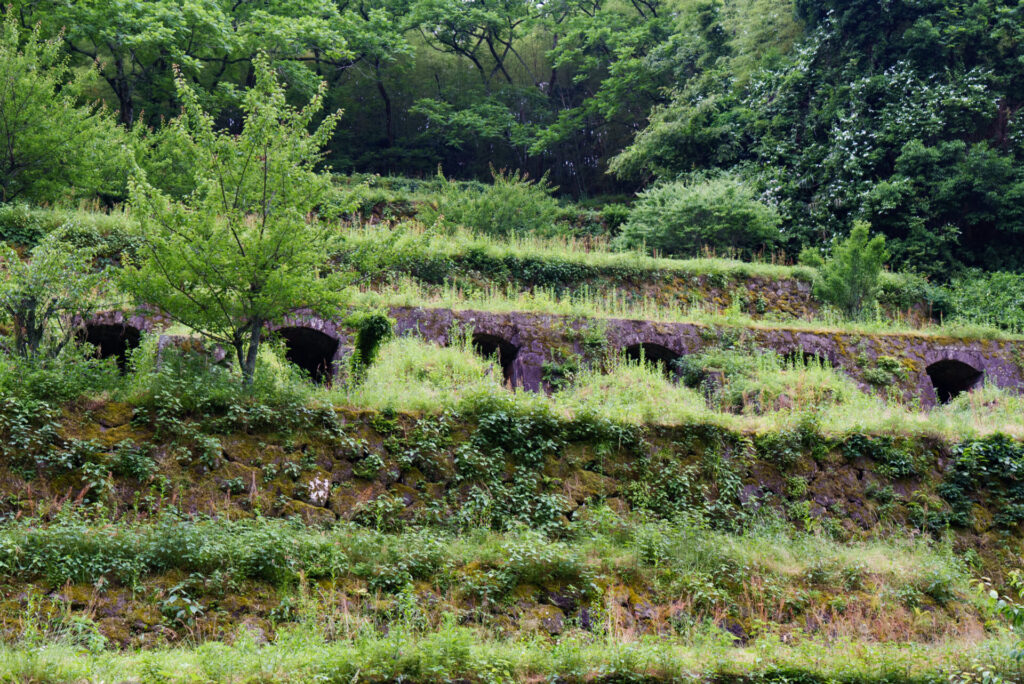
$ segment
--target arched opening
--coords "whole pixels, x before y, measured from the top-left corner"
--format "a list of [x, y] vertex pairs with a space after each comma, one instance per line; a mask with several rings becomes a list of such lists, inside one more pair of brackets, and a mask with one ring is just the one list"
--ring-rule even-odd
[[514, 386], [517, 380], [514, 365], [519, 350], [515, 345], [497, 336], [485, 334], [473, 334], [472, 339], [472, 344], [477, 353], [485, 358], [490, 359], [496, 356], [502, 371], [504, 384]]
[[679, 377], [679, 368], [677, 363], [681, 355], [664, 346], [652, 343], [642, 343], [626, 347], [623, 352], [627, 359], [637, 363], [641, 362], [659, 367], [666, 376], [674, 380]]
[[86, 342], [95, 346], [97, 350], [97, 355], [101, 358], [115, 357], [119, 368], [122, 372], [126, 372], [128, 351], [139, 346], [141, 334], [137, 328], [122, 324], [86, 324], [81, 337]]
[[334, 376], [334, 360], [339, 344], [337, 340], [317, 330], [306, 327], [284, 327], [276, 331], [285, 343], [287, 360], [304, 370], [315, 383], [328, 385]]
[[963, 362], [951, 359], [939, 361], [928, 366], [926, 371], [935, 390], [936, 396], [940, 403], [947, 403], [960, 394], [971, 390], [980, 384], [983, 377], [983, 372]]

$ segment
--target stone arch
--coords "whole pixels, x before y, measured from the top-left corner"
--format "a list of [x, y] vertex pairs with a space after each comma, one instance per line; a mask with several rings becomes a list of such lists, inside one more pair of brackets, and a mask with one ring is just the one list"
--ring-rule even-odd
[[96, 347], [97, 355], [101, 358], [116, 358], [119, 369], [124, 373], [127, 368], [128, 351], [138, 347], [141, 340], [141, 331], [136, 327], [125, 324], [86, 323], [80, 335], [81, 339]]
[[955, 359], [943, 359], [925, 367], [939, 403], [947, 403], [957, 396], [964, 392], [968, 392], [981, 384], [985, 372], [963, 361]]
[[329, 384], [335, 375], [335, 360], [339, 346], [338, 340], [323, 332], [307, 326], [288, 326], [279, 328], [275, 332], [283, 339], [286, 350], [286, 357], [290, 362], [303, 369], [316, 384]]
[[642, 361], [645, 363], [659, 366], [668, 377], [672, 379], [678, 378], [679, 372], [676, 362], [680, 359], [682, 355], [662, 345], [654, 343], [639, 343], [627, 346], [623, 350], [623, 354], [628, 360], [638, 363]]
[[506, 385], [515, 386], [519, 378], [515, 362], [519, 353], [519, 348], [507, 340], [496, 335], [481, 333], [474, 333], [472, 337], [472, 344], [475, 351], [485, 358], [489, 359], [497, 356], [498, 362], [502, 370], [503, 380]]

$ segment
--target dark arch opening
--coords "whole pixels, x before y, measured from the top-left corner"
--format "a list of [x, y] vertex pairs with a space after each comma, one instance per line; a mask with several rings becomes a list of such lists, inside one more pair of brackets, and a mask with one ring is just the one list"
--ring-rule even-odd
[[671, 379], [677, 379], [679, 375], [679, 367], [678, 362], [681, 355], [664, 346], [652, 343], [641, 343], [626, 347], [623, 352], [627, 359], [638, 363], [642, 361], [647, 364], [657, 366]]
[[308, 327], [284, 327], [276, 331], [285, 343], [287, 360], [304, 370], [316, 384], [329, 384], [334, 377], [334, 360], [339, 344], [337, 340], [324, 333]]
[[980, 383], [983, 376], [983, 371], [978, 370], [966, 363], [956, 360], [943, 360], [927, 366], [926, 371], [935, 390], [937, 399], [941, 403], [947, 403], [962, 393], [972, 390]]
[[472, 344], [477, 353], [485, 358], [490, 359], [496, 356], [502, 371], [504, 384], [514, 386], [516, 379], [514, 364], [519, 350], [515, 345], [497, 336], [485, 334], [473, 334], [472, 339]]
[[122, 373], [126, 371], [128, 351], [139, 346], [141, 338], [141, 333], [137, 328], [122, 324], [86, 324], [81, 337], [86, 342], [95, 346], [97, 350], [97, 355], [101, 358], [115, 357], [119, 368]]

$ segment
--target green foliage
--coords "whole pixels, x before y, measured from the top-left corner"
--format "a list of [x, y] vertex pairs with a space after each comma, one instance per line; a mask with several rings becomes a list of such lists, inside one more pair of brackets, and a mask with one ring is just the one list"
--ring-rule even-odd
[[443, 186], [436, 199], [420, 208], [417, 216], [428, 225], [443, 224], [451, 226], [465, 226], [485, 235], [502, 236], [552, 233], [558, 213], [558, 202], [550, 196], [554, 190], [544, 177], [535, 182], [529, 180], [527, 175], [518, 171], [505, 172], [492, 170], [493, 182], [479, 191], [469, 190], [440, 176]]
[[[697, 171], [738, 171], [776, 201], [785, 220], [785, 247], [791, 253], [845, 236], [856, 219], [867, 220], [886, 237], [896, 263], [941, 280], [949, 277], [960, 263], [1011, 270], [1022, 263], [1019, 237], [1022, 182], [1020, 137], [1007, 117], [1024, 78], [1021, 63], [1022, 43], [1015, 38], [1019, 9], [1013, 1], [952, 3], [881, 3], [832, 1], [796, 3], [796, 17], [782, 6], [756, 13], [735, 9], [736, 24], [725, 10], [709, 11], [710, 32], [720, 39], [702, 41], [667, 105], [654, 109], [650, 124], [611, 165], [620, 174], [641, 177], [648, 172], [666, 180]], [[792, 17], [789, 29], [764, 35], [765, 17]], [[751, 36], [772, 36], [755, 47]]]
[[625, 247], [645, 247], [668, 255], [697, 256], [703, 247], [714, 250], [748, 253], [771, 246], [777, 241], [780, 217], [774, 208], [757, 199], [749, 186], [737, 178], [724, 176], [703, 180], [687, 182], [679, 181], [659, 185], [640, 194], [616, 242]]
[[246, 93], [244, 131], [238, 136], [217, 129], [211, 116], [201, 109], [197, 93], [180, 77], [176, 83], [185, 105], [184, 114], [172, 123], [196, 155], [196, 190], [180, 202], [151, 184], [138, 166], [131, 184], [133, 209], [137, 212], [145, 245], [145, 260], [124, 272], [124, 285], [140, 300], [233, 350], [246, 385], [252, 382], [266, 325], [302, 308], [332, 312], [342, 296], [340, 274], [320, 275], [332, 247], [332, 235], [309, 218], [330, 193], [330, 180], [314, 170], [338, 116], [329, 114], [311, 135], [307, 129], [322, 106], [322, 91], [302, 110], [289, 106], [267, 60], [257, 61], [255, 86]]
[[19, 199], [47, 202], [68, 198], [91, 197], [106, 193], [122, 194], [126, 163], [123, 146], [125, 135], [101, 105], [84, 106], [79, 102], [90, 81], [90, 73], [72, 70], [58, 39], [43, 40], [38, 26], [28, 33], [20, 29], [17, 12], [7, 12], [0, 33], [0, 82], [5, 83], [0, 98], [0, 137], [4, 142], [4, 153], [0, 159], [0, 201]]
[[3, 279], [0, 283], [0, 313], [13, 324], [14, 351], [24, 358], [56, 357], [71, 340], [83, 320], [91, 316], [103, 295], [108, 276], [106, 272], [93, 270], [94, 249], [73, 247], [62, 242], [62, 233], [56, 232], [47, 236], [32, 249], [28, 261], [23, 261], [18, 253], [6, 245], [0, 246], [0, 267]]
[[96, 357], [95, 346], [72, 339], [56, 356], [28, 358], [12, 355], [0, 355], [0, 393], [16, 397], [27, 397], [50, 403], [59, 404], [118, 389], [123, 385], [116, 358], [101, 359]]
[[978, 270], [972, 270], [964, 275], [957, 277], [945, 290], [944, 308], [950, 317], [976, 324], [990, 325], [1017, 333], [1024, 333], [1024, 273], [1002, 272], [985, 273]]
[[355, 346], [350, 361], [350, 371], [357, 384], [365, 378], [366, 369], [373, 365], [383, 344], [393, 336], [393, 322], [388, 316], [378, 313], [364, 313], [349, 318], [348, 322], [355, 328], [356, 333]]
[[1024, 467], [1024, 447], [1006, 436], [998, 434], [988, 438], [964, 442], [956, 446], [952, 454], [953, 462], [938, 490], [940, 495], [949, 503], [951, 511], [932, 520], [932, 524], [939, 527], [946, 523], [959, 526], [968, 526], [972, 524], [974, 515], [973, 504], [983, 495], [993, 510], [993, 521], [1002, 528], [1013, 528], [1024, 521], [1024, 480], [1020, 477]]
[[857, 222], [849, 237], [835, 246], [829, 259], [821, 269], [814, 285], [814, 292], [817, 297], [837, 307], [849, 318], [858, 319], [874, 307], [877, 301], [880, 278], [885, 262], [889, 255], [885, 248], [885, 239], [883, 235], [870, 236], [868, 223]]
[[861, 375], [866, 383], [879, 387], [888, 387], [907, 379], [907, 371], [899, 360], [893, 357], [883, 355], [870, 360], [863, 356], [859, 358], [862, 365]]

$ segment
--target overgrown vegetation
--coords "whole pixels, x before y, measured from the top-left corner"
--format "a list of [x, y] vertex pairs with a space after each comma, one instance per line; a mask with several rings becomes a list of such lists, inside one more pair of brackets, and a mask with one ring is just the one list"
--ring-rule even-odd
[[651, 0], [581, 4], [436, 0], [399, 3], [17, 0], [3, 10], [0, 61], [0, 676], [4, 681], [417, 681], [956, 683], [1020, 681], [1024, 443], [1021, 269], [1021, 7], [1013, 1]]
[[640, 194], [617, 240], [620, 244], [630, 247], [644, 246], [662, 254], [684, 256], [698, 254], [702, 248], [726, 252], [749, 254], [758, 250], [770, 250], [779, 238], [778, 226], [780, 219], [776, 210], [755, 198], [751, 190], [737, 179], [724, 176], [690, 183], [678, 182], [660, 185]]

